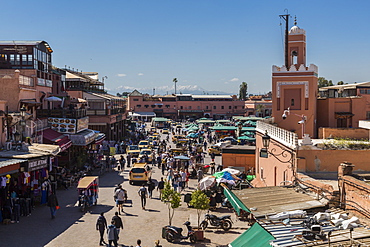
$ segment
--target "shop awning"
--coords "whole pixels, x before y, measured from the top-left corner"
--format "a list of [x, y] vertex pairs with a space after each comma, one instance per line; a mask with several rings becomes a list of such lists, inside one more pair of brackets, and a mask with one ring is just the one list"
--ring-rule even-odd
[[105, 134], [103, 133], [97, 133], [97, 138], [96, 136], [94, 144], [97, 144], [98, 145], [102, 143], [106, 138]]
[[224, 188], [224, 194], [227, 198], [228, 200], [231, 204], [239, 217], [240, 213], [241, 215], [241, 211], [245, 211], [246, 212], [251, 213], [251, 212], [243, 203], [234, 193], [225, 186], [223, 186]]
[[257, 222], [256, 222], [247, 230], [243, 233], [231, 243], [230, 242], [229, 247], [242, 247], [246, 246], [261, 247], [270, 247], [270, 241], [276, 239], [266, 230]]
[[55, 131], [51, 129], [47, 129], [42, 131], [43, 138], [43, 142], [46, 144], [52, 144], [59, 145], [61, 150], [60, 152], [62, 152], [69, 148], [72, 144], [72, 141], [66, 136]]
[[25, 162], [28, 160], [18, 159], [14, 159], [0, 158], [0, 176], [3, 176], [9, 174], [16, 173], [20, 167], [20, 163]]
[[129, 116], [144, 117], [156, 117], [156, 114], [153, 112], [129, 112]]
[[85, 146], [88, 145], [96, 139], [97, 133], [93, 130], [90, 129], [86, 129], [76, 134], [72, 134], [68, 135], [69, 139], [72, 141], [73, 145], [81, 146]]

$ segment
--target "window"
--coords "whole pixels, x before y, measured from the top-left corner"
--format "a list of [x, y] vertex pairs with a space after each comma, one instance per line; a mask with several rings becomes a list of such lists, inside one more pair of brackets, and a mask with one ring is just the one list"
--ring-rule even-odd
[[136, 108], [141, 108], [141, 105], [136, 105]]
[[209, 108], [207, 105], [206, 107], [207, 111]]
[[144, 105], [145, 108], [148, 108], [150, 106], [148, 105]]
[[169, 105], [165, 105], [166, 108], [169, 108], [171, 106]]
[[139, 99], [133, 99], [133, 101], [139, 101]]
[[366, 114], [366, 119], [369, 120], [370, 118], [370, 111], [367, 111]]
[[23, 54], [22, 57], [22, 65], [27, 65], [27, 55]]
[[152, 108], [155, 108], [155, 105], [151, 105]]
[[221, 106], [221, 109], [224, 109], [224, 106]]
[[183, 106], [180, 106], [180, 109], [183, 109]]
[[291, 99], [291, 106], [294, 106], [294, 99]]
[[232, 106], [229, 106], [229, 109], [232, 109]]
[[237, 109], [237, 106], [234, 106], [234, 109]]
[[189, 105], [188, 109], [192, 109], [191, 105], [190, 107]]

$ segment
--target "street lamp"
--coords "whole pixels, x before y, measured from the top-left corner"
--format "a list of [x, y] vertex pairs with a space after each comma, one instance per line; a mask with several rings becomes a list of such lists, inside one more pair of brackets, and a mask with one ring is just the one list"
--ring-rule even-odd
[[[264, 135], [262, 137], [263, 148], [262, 148], [260, 153], [260, 157], [267, 158], [269, 153], [272, 156], [282, 163], [290, 163], [291, 165], [292, 170], [294, 166], [294, 152], [282, 146], [277, 144], [282, 151], [280, 152], [277, 151], [276, 148], [271, 148], [271, 150], [269, 150], [269, 146], [271, 142], [271, 137], [269, 136], [267, 130]], [[294, 174], [294, 169], [293, 172]]]
[[26, 122], [25, 119], [27, 109], [26, 108], [24, 104], [20, 109], [21, 115], [20, 126], [21, 124], [21, 141], [23, 141], [23, 140], [25, 129]]

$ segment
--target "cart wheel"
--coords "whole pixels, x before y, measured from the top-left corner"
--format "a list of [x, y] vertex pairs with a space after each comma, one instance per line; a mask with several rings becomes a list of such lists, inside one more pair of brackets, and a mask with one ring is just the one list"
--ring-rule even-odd
[[190, 242], [192, 243], [196, 243], [196, 239], [195, 235], [191, 235], [190, 238]]

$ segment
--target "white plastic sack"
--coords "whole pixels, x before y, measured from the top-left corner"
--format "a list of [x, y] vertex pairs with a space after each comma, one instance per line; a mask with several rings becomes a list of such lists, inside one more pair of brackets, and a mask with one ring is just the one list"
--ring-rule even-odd
[[348, 229], [358, 227], [358, 225], [360, 222], [358, 218], [354, 216], [351, 219], [345, 220], [342, 222], [342, 227], [340, 228], [344, 229]]
[[318, 221], [328, 220], [330, 219], [330, 215], [329, 213], [325, 213], [320, 212], [316, 213], [313, 217], [314, 219]]
[[348, 219], [348, 215], [347, 214], [335, 213], [337, 214], [332, 214], [331, 216], [331, 220], [336, 220], [341, 219], [346, 220]]
[[301, 210], [293, 210], [295, 211], [290, 211], [279, 213], [275, 215], [269, 216], [267, 216], [267, 219], [272, 220], [278, 220], [290, 218], [302, 218], [306, 217], [307, 213], [305, 211]]

